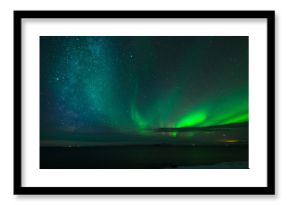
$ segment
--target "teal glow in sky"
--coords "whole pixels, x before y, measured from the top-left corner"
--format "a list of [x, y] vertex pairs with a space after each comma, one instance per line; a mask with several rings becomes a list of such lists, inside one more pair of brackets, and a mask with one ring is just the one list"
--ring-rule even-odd
[[[249, 121], [248, 110], [248, 37], [161, 37], [141, 37], [59, 37], [40, 37], [40, 53], [41, 91], [40, 95], [41, 111], [41, 132], [43, 137], [60, 132], [69, 133], [137, 132], [141, 133], [149, 129], [166, 128], [203, 127], [245, 122]], [[179, 136], [173, 132], [172, 137]]]

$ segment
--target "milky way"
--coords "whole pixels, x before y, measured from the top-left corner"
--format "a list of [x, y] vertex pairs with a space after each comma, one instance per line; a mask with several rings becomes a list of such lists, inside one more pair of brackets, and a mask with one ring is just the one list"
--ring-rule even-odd
[[[40, 77], [41, 133], [89, 133], [112, 132], [140, 132], [150, 129], [163, 128], [203, 127], [244, 122], [248, 122], [248, 37], [140, 37], [48, 37], [40, 37]], [[171, 134], [176, 137], [176, 132]]]

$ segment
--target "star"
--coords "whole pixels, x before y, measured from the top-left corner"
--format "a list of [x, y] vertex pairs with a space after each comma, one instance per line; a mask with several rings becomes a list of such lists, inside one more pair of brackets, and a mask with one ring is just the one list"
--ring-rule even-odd
[[64, 114], [71, 112], [78, 114], [78, 125], [84, 129], [133, 129], [138, 130], [155, 128], [159, 126], [170, 127], [212, 126], [229, 123], [248, 122], [248, 37], [219, 37], [173, 36], [169, 37], [155, 36], [132, 37], [116, 36], [71, 36], [63, 37], [59, 36], [51, 37], [41, 37], [41, 101], [42, 123], [42, 127], [53, 127], [63, 126], [60, 119], [65, 119], [64, 127], [76, 123], [75, 117]]

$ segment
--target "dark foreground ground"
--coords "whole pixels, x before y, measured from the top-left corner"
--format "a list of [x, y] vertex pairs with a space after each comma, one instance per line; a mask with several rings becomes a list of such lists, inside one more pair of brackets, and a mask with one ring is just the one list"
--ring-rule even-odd
[[84, 147], [40, 147], [40, 168], [43, 169], [151, 169], [174, 168], [216, 169], [248, 169], [248, 146], [184, 146], [162, 145], [130, 145], [128, 146], [106, 146]]

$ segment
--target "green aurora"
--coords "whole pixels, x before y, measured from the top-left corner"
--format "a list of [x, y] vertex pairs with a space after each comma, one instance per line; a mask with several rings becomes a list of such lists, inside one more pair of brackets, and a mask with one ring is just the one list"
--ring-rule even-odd
[[[135, 131], [145, 135], [146, 130], [161, 128], [203, 127], [236, 123], [248, 122], [249, 118], [248, 97], [248, 37], [143, 37], [41, 37], [41, 133], [56, 132], [60, 130], [68, 132], [95, 133], [108, 131], [129, 132]], [[178, 132], [171, 132], [170, 137], [178, 137]]]
[[[152, 108], [152, 110], [160, 112], [152, 112], [150, 119], [142, 117], [140, 112], [137, 108], [136, 102], [134, 99], [131, 107], [131, 111], [132, 119], [137, 127], [141, 130], [150, 128], [155, 127], [157, 122], [154, 122], [153, 118], [154, 119], [161, 116], [160, 113], [167, 113], [164, 118], [159, 118], [159, 122], [160, 127], [171, 127], [177, 128], [192, 127], [199, 126], [197, 127], [202, 127], [218, 125], [223, 125], [235, 123], [240, 123], [248, 121], [248, 98], [241, 92], [239, 96], [235, 96], [228, 99], [221, 99], [220, 101], [216, 101], [195, 107], [191, 111], [190, 109], [186, 112], [176, 117], [172, 124], [170, 123], [166, 126], [167, 120], [170, 113], [171, 109], [168, 109], [168, 105], [163, 106], [163, 104], [159, 104], [161, 106]], [[169, 100], [172, 96], [168, 96]], [[218, 104], [219, 109], [216, 110]]]

